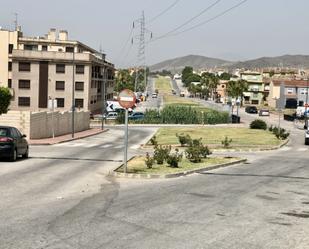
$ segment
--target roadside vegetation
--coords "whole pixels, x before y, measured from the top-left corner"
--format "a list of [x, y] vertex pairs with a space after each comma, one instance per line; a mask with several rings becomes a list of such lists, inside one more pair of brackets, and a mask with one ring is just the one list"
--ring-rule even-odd
[[10, 92], [8, 88], [4, 87], [0, 87], [0, 115], [6, 113], [7, 113], [10, 103], [12, 97]]
[[[171, 145], [177, 147], [181, 147], [177, 134], [189, 135], [193, 139], [197, 139], [202, 138], [202, 142], [208, 146], [213, 149], [220, 149], [226, 147], [234, 149], [266, 148], [269, 148], [274, 146], [278, 146], [281, 142], [270, 131], [264, 130], [255, 130], [247, 128], [216, 127], [181, 127], [179, 128], [168, 127], [164, 128], [160, 128], [155, 135], [156, 136], [156, 140], [159, 145]], [[227, 136], [227, 141], [223, 142], [226, 138]]]

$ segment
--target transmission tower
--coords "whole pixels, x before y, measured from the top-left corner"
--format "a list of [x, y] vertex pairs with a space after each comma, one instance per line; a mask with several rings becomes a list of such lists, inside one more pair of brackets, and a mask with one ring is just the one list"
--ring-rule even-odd
[[146, 29], [145, 22], [145, 17], [144, 12], [143, 10], [141, 17], [134, 22], [133, 27], [138, 27], [139, 29], [139, 34], [135, 37], [138, 42], [137, 59], [137, 61], [135, 71], [135, 82], [134, 91], [136, 92], [138, 89], [138, 78], [140, 73], [140, 69], [144, 69], [144, 84], [145, 90], [147, 86], [146, 57], [146, 33], [151, 33], [151, 37], [149, 38], [152, 38], [152, 33], [148, 30]]

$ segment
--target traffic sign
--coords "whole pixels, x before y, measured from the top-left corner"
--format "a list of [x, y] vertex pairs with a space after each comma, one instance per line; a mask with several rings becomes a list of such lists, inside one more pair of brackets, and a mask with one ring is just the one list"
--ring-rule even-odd
[[124, 108], [127, 109], [131, 108], [135, 105], [136, 101], [136, 97], [133, 91], [132, 91], [128, 89], [124, 89], [119, 93], [118, 100], [119, 104]]

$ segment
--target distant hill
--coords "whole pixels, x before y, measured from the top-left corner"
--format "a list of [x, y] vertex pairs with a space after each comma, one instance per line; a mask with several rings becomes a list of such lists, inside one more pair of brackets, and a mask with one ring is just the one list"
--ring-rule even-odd
[[189, 56], [180, 57], [164, 61], [151, 66], [150, 69], [152, 71], [157, 71], [168, 70], [173, 72], [177, 71], [179, 72], [186, 66], [192, 66], [196, 70], [208, 68], [212, 68], [217, 67], [230, 69], [241, 68], [254, 69], [258, 68], [277, 67], [281, 67], [300, 68], [309, 69], [309, 55], [286, 55], [275, 57], [263, 57], [252, 60], [245, 61], [239, 62], [233, 62], [225, 60], [196, 55], [187, 55]]
[[181, 57], [164, 61], [151, 66], [150, 69], [152, 71], [160, 71], [164, 70], [175, 71], [180, 71], [186, 66], [191, 66], [195, 69], [209, 68], [226, 66], [231, 65], [229, 61], [213, 58], [197, 55], [189, 55], [187, 56]]
[[256, 68], [273, 67], [279, 67], [281, 66], [285, 68], [287, 67], [292, 68], [298, 68], [300, 67], [305, 68], [309, 68], [309, 56], [307, 55], [282, 55], [284, 56], [272, 57], [262, 57], [257, 59], [234, 63], [229, 67], [234, 68], [245, 68], [252, 69]]

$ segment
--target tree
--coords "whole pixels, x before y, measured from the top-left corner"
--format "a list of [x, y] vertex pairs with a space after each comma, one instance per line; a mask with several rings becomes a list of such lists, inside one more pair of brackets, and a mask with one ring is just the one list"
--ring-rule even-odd
[[192, 75], [193, 73], [193, 68], [188, 66], [187, 66], [183, 69], [182, 74], [182, 82], [184, 83], [188, 77]]
[[134, 80], [132, 76], [129, 71], [130, 70], [124, 69], [123, 70], [119, 70], [119, 71], [115, 79], [116, 82], [114, 90], [117, 92], [119, 92], [124, 89], [127, 89], [134, 90]]
[[231, 98], [236, 98], [241, 97], [241, 101], [243, 99], [244, 93], [244, 92], [248, 91], [248, 82], [245, 80], [240, 80], [236, 81], [229, 81], [227, 85], [227, 90], [228, 96], [233, 97]]
[[201, 78], [202, 77], [196, 74], [192, 74], [188, 76], [183, 83], [185, 83], [183, 84], [187, 87], [193, 82], [200, 82]]
[[219, 79], [224, 80], [230, 80], [231, 79], [233, 75], [226, 72], [222, 73], [219, 77]]
[[202, 74], [201, 79], [201, 84], [205, 87], [203, 88], [207, 89], [208, 94], [212, 94], [210, 95], [213, 96], [215, 91], [216, 90], [219, 83], [219, 78], [215, 75], [211, 73], [207, 72], [206, 72]]
[[10, 105], [10, 103], [12, 96], [8, 88], [4, 87], [0, 87], [0, 115], [4, 113], [7, 113], [9, 105]]

